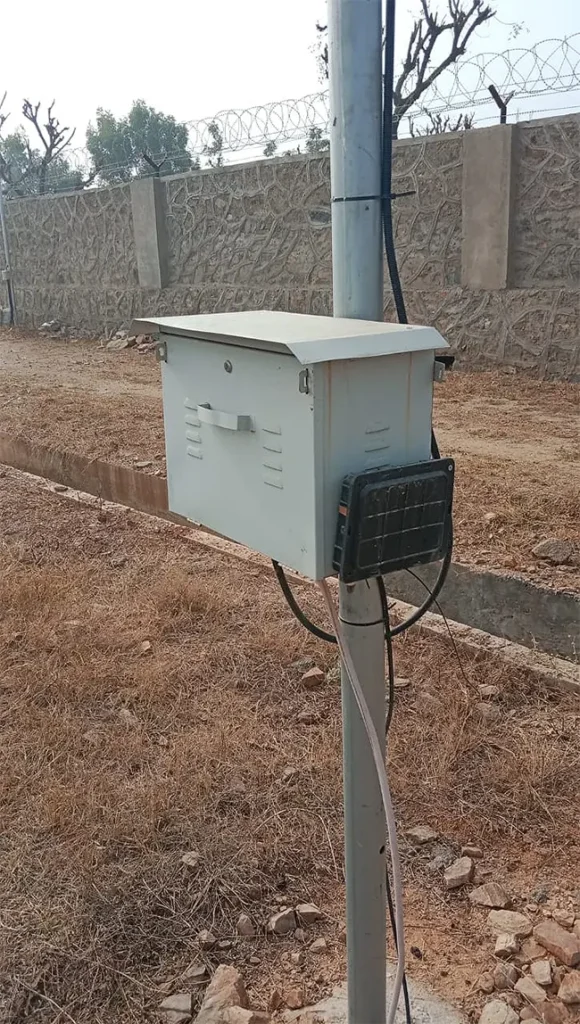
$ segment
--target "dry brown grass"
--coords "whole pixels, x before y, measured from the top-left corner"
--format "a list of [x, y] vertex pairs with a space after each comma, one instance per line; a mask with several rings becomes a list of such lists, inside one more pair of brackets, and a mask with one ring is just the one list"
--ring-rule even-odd
[[[0, 553], [0, 818], [0, 1018], [10, 1024], [30, 1021], [116, 1024], [150, 1018], [164, 983], [176, 985], [183, 969], [199, 955], [195, 934], [210, 927], [222, 938], [234, 937], [236, 919], [243, 908], [261, 924], [279, 904], [312, 898], [324, 908], [335, 955], [323, 972], [327, 980], [343, 970], [338, 933], [343, 912], [339, 692], [335, 683], [313, 693], [302, 692], [296, 659], [307, 657], [328, 669], [335, 661], [334, 651], [311, 638], [292, 619], [269, 574], [190, 543], [183, 530], [120, 511], [99, 512], [42, 491], [13, 474], [0, 481], [0, 514], [4, 528]], [[397, 644], [397, 672], [413, 680], [399, 695], [389, 760], [401, 823], [430, 822], [453, 846], [476, 836], [501, 876], [506, 861], [525, 850], [522, 870], [510, 878], [511, 891], [526, 893], [541, 878], [572, 885], [578, 860], [580, 709], [570, 700], [540, 692], [523, 676], [505, 679], [502, 664], [465, 655], [466, 685], [449, 644], [414, 635]], [[445, 930], [450, 913], [461, 934], [461, 955], [472, 963], [479, 956], [469, 936], [473, 911], [455, 898], [452, 911], [438, 881], [425, 880], [422, 861], [407, 854], [410, 918], [425, 891], [437, 893], [428, 924]], [[230, 958], [242, 967], [259, 1000], [269, 979], [286, 976], [281, 958], [291, 939], [274, 943], [262, 937], [253, 943], [236, 940], [231, 951], [205, 955], [210, 965]], [[499, 721], [483, 720], [477, 709], [478, 683], [500, 683]], [[454, 944], [443, 932], [430, 938], [432, 974]], [[316, 591], [303, 585], [299, 597], [317, 620], [324, 620]], [[309, 997], [320, 991], [321, 962], [305, 964]], [[200, 870], [188, 873], [179, 859], [190, 848], [201, 852]], [[317, 726], [298, 726], [297, 713], [307, 705], [320, 712]], [[290, 785], [281, 780], [288, 766], [299, 768]], [[248, 962], [257, 947], [263, 962], [258, 968]]]

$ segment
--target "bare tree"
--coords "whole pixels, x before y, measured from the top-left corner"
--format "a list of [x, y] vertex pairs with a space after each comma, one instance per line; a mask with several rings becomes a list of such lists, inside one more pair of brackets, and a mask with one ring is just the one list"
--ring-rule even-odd
[[[47, 175], [50, 164], [56, 160], [70, 143], [75, 134], [76, 129], [69, 129], [69, 127], [61, 127], [59, 119], [53, 115], [54, 101], [47, 108], [47, 119], [44, 125], [40, 125], [40, 112], [41, 104], [32, 105], [29, 100], [25, 99], [23, 104], [22, 113], [25, 118], [34, 128], [43, 148], [40, 154], [40, 159], [38, 167], [38, 194], [44, 194], [47, 189]], [[29, 145], [29, 156], [32, 164], [33, 160], [32, 150]]]
[[[400, 122], [417, 103], [420, 98], [443, 72], [465, 55], [468, 44], [474, 32], [482, 25], [494, 17], [496, 12], [482, 0], [447, 0], [445, 14], [433, 9], [433, 0], [420, 0], [420, 13], [414, 22], [400, 73], [395, 83], [393, 93], [393, 137], [397, 136]], [[318, 64], [322, 78], [328, 78], [328, 57], [327, 26], [317, 24], [318, 38]], [[443, 56], [441, 49], [442, 42], [447, 44]]]
[[[84, 178], [80, 171], [73, 168], [64, 152], [74, 137], [75, 131], [61, 126], [59, 120], [54, 114], [54, 101], [47, 109], [46, 120], [41, 116], [41, 103], [33, 105], [29, 100], [24, 100], [22, 114], [33, 130], [30, 134], [19, 127], [12, 133], [0, 139], [0, 178], [7, 186], [11, 195], [41, 195], [54, 190], [55, 182], [60, 188], [83, 189], [96, 178], [96, 169]], [[0, 134], [8, 116], [1, 111], [5, 96], [0, 104]], [[35, 137], [40, 141], [39, 149], [34, 145]], [[51, 176], [56, 180], [52, 183]]]
[[[472, 0], [470, 7], [464, 7], [462, 0], [448, 0], [448, 18], [430, 10], [430, 0], [421, 0], [421, 15], [414, 23], [401, 72], [394, 85], [393, 98], [394, 107], [393, 136], [397, 135], [399, 122], [417, 102], [420, 97], [446, 69], [458, 61], [465, 53], [470, 38], [479, 27], [495, 16], [495, 11], [482, 0]], [[443, 38], [448, 44], [447, 55], [434, 64], [434, 47]]]
[[421, 113], [426, 115], [429, 120], [428, 124], [421, 126], [417, 126], [412, 117], [409, 117], [409, 128], [411, 137], [427, 136], [449, 132], [464, 131], [469, 130], [473, 127], [475, 114], [471, 113], [466, 114], [460, 113], [453, 122], [449, 115], [444, 116], [440, 113], [434, 113], [427, 111], [421, 111]]

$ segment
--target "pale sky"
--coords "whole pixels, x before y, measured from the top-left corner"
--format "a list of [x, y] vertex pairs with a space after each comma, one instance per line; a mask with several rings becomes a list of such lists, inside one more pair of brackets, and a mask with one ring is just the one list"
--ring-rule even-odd
[[[315, 21], [327, 18], [325, 0], [231, 0], [144, 4], [143, 0], [99, 0], [97, 4], [83, 5], [76, 0], [29, 0], [24, 4], [4, 4], [1, 18], [0, 98], [5, 89], [9, 94], [4, 108], [13, 112], [5, 130], [12, 130], [21, 120], [19, 112], [23, 96], [45, 102], [55, 99], [60, 121], [78, 127], [74, 146], [84, 145], [84, 129], [100, 105], [118, 115], [125, 113], [137, 97], [183, 121], [212, 115], [225, 108], [243, 107], [306, 94], [320, 89], [314, 55], [309, 51], [315, 39]], [[577, 0], [498, 0], [498, 21], [486, 26], [473, 41], [472, 53], [532, 45], [543, 38], [561, 37], [580, 31], [580, 7]], [[398, 0], [398, 36], [402, 41], [408, 34], [412, 10], [418, 6], [415, 0]], [[524, 22], [527, 29], [514, 42], [508, 22]], [[566, 104], [566, 97], [554, 97], [555, 104]]]

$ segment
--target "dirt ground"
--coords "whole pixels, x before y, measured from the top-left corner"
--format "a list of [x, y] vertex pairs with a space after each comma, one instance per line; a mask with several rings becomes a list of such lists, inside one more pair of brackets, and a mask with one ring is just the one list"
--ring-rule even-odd
[[[520, 374], [454, 372], [435, 391], [435, 422], [441, 450], [457, 459], [455, 507], [456, 558], [467, 563], [517, 571], [538, 582], [573, 590], [580, 590], [580, 384], [537, 381]], [[52, 340], [37, 334], [0, 328], [0, 404], [2, 431], [16, 433], [32, 441], [69, 450], [87, 456], [131, 465], [139, 461], [152, 461], [144, 471], [165, 474], [163, 422], [159, 368], [152, 355], [140, 355], [134, 350], [110, 353], [94, 342]], [[532, 556], [534, 544], [547, 537], [565, 538], [577, 544], [576, 564], [551, 567]]]
[[[155, 1010], [166, 993], [190, 987], [184, 973], [193, 962], [232, 962], [244, 972], [253, 1006], [264, 1006], [273, 987], [302, 986], [306, 1001], [313, 1001], [344, 976], [340, 701], [335, 652], [303, 631], [289, 613], [270, 573], [191, 542], [187, 530], [118, 508], [81, 504], [9, 469], [0, 478], [0, 818], [0, 1018], [7, 1023], [126, 1024], [158, 1019]], [[405, 860], [409, 971], [476, 1018], [483, 998], [475, 989], [481, 969], [493, 967], [493, 941], [485, 926], [486, 911], [471, 907], [464, 890], [450, 894], [428, 864], [436, 852], [458, 853], [463, 843], [476, 841], [485, 853], [477, 871], [503, 884], [517, 907], [539, 920], [547, 906], [572, 907], [580, 917], [578, 870], [580, 854], [580, 710], [574, 698], [546, 692], [532, 679], [487, 656], [461, 653], [461, 666], [450, 643], [415, 634], [396, 642], [397, 703], [389, 748], [389, 764]], [[306, 940], [266, 937], [264, 923], [277, 908], [308, 900], [317, 903], [325, 917], [307, 930]], [[415, 824], [430, 824], [440, 835], [436, 846], [414, 850], [404, 832]], [[304, 691], [300, 675], [314, 663], [332, 674], [317, 691]], [[314, 588], [300, 585], [297, 593], [310, 614], [323, 624], [325, 617]], [[234, 922], [245, 910], [259, 929], [255, 940], [237, 938]], [[223, 948], [201, 952], [196, 935], [210, 927]], [[328, 937], [328, 953], [316, 955], [307, 948], [318, 934]], [[180, 857], [193, 849], [201, 854], [197, 870], [186, 869]], [[481, 684], [499, 688], [482, 703]], [[136, 361], [136, 374], [152, 375], [153, 369]], [[303, 964], [293, 964], [290, 953], [302, 948]], [[297, 721], [302, 710], [313, 712], [309, 725]], [[100, 363], [117, 375], [119, 363]]]

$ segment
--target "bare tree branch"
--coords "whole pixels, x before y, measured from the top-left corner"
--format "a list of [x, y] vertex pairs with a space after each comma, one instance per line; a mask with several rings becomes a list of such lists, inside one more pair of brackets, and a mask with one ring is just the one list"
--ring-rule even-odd
[[[39, 194], [44, 194], [46, 190], [47, 176], [49, 165], [62, 154], [63, 150], [69, 145], [75, 134], [76, 129], [70, 130], [68, 126], [61, 127], [59, 119], [53, 115], [54, 101], [48, 106], [46, 123], [42, 126], [39, 121], [40, 102], [34, 106], [25, 98], [22, 110], [23, 115], [34, 128], [42, 144], [44, 151], [41, 157], [39, 167]], [[26, 145], [30, 157], [32, 152], [29, 144]]]
[[[471, 0], [470, 6], [464, 8], [464, 0], [447, 0], [448, 18], [431, 9], [431, 0], [421, 0], [421, 15], [414, 23], [400, 75], [394, 87], [394, 132], [402, 118], [444, 70], [456, 62], [465, 54], [468, 42], [476, 29], [494, 16], [496, 12], [482, 0]], [[432, 64], [435, 46], [443, 36], [449, 39], [448, 53], [438, 63]]]
[[420, 112], [427, 115], [430, 123], [425, 126], [416, 126], [412, 117], [409, 117], [409, 129], [411, 137], [429, 136], [449, 132], [464, 131], [469, 130], [473, 127], [474, 119], [474, 113], [460, 113], [453, 122], [449, 115], [444, 116], [440, 113], [435, 113], [424, 110]]
[[[393, 103], [394, 107], [393, 130], [396, 136], [400, 121], [438, 77], [465, 54], [469, 42], [474, 32], [483, 24], [495, 16], [496, 11], [483, 0], [447, 0], [447, 10], [443, 15], [432, 7], [434, 0], [419, 0], [420, 12], [413, 25], [401, 69], [393, 91]], [[315, 51], [320, 74], [323, 80], [328, 78], [328, 58], [327, 25], [316, 23], [317, 36]], [[438, 44], [442, 44], [444, 40], [448, 41], [447, 53], [438, 60], [435, 51]]]

